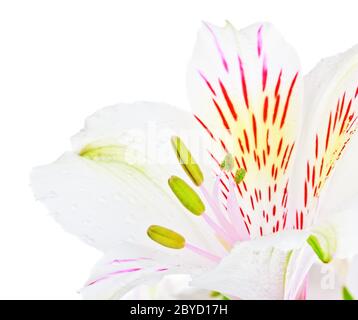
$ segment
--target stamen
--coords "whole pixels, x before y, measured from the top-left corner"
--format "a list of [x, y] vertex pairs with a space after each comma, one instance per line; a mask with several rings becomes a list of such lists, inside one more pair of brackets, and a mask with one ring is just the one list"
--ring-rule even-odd
[[221, 260], [221, 258], [208, 252], [193, 245], [187, 243], [186, 245], [185, 243], [185, 248], [190, 250], [195, 253], [204, 257], [215, 262], [220, 262]]
[[[233, 241], [221, 227], [217, 224], [205, 213], [202, 216], [207, 224], [212, 228], [217, 235], [229, 244], [232, 244], [233, 242]], [[226, 250], [227, 247], [228, 246], [224, 246]]]
[[181, 249], [185, 247], [185, 238], [178, 233], [176, 233], [176, 232], [161, 226], [155, 225], [153, 225], [149, 227], [147, 231], [147, 235], [154, 241], [162, 245], [163, 246], [174, 249]]
[[236, 243], [235, 242], [235, 237], [233, 236], [235, 233], [232, 226], [231, 225], [225, 217], [220, 208], [213, 198], [204, 186], [202, 185], [200, 189], [203, 195], [210, 206], [216, 217], [218, 221], [225, 230], [227, 234], [227, 237], [230, 238], [230, 244]]
[[172, 145], [179, 161], [184, 170], [196, 186], [200, 186], [203, 183], [204, 179], [203, 174], [200, 168], [196, 162], [193, 158], [190, 152], [182, 141], [179, 137], [173, 136], [171, 139]]
[[241, 168], [237, 170], [235, 174], [235, 181], [237, 184], [241, 183], [244, 179], [246, 174], [246, 170], [242, 168]]
[[205, 206], [199, 196], [185, 181], [180, 178], [176, 176], [169, 177], [168, 183], [171, 189], [182, 205], [192, 213], [199, 216], [205, 211]]
[[250, 236], [246, 227], [242, 216], [239, 212], [238, 209], [239, 210], [237, 199], [235, 193], [235, 182], [231, 181], [230, 180], [227, 205], [227, 209], [228, 215], [236, 232], [236, 238], [241, 241], [245, 241], [250, 239]]
[[232, 241], [227, 235], [225, 231], [210, 218], [205, 212], [205, 206], [199, 196], [185, 181], [180, 178], [176, 176], [172, 176], [168, 181], [169, 186], [175, 195], [185, 208], [195, 215], [203, 217], [206, 222], [215, 232], [215, 233], [225, 241], [231, 243]]
[[225, 157], [223, 161], [220, 165], [221, 169], [222, 169], [226, 171], [231, 171], [233, 169], [234, 165], [234, 159], [233, 157], [229, 152]]

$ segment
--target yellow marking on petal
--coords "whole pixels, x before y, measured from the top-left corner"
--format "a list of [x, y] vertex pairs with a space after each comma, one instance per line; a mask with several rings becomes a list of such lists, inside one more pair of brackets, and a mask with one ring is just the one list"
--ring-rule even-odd
[[284, 268], [285, 268], [284, 273], [283, 281], [284, 287], [286, 287], [287, 277], [287, 275], [289, 264], [291, 260], [293, 252], [293, 250], [291, 250], [287, 252]]
[[91, 144], [87, 144], [79, 153], [79, 155], [90, 160], [99, 161], [111, 162], [114, 161], [119, 161], [123, 160], [125, 154], [125, 150], [124, 148], [117, 145], [113, 145], [97, 146]]
[[151, 239], [159, 244], [168, 248], [177, 249], [181, 249], [185, 247], [185, 238], [178, 233], [167, 228], [161, 226], [155, 225], [153, 225], [148, 228], [147, 233], [147, 234]]
[[180, 178], [176, 176], [172, 176], [168, 181], [169, 186], [182, 205], [192, 213], [198, 216], [205, 212], [205, 206], [199, 196], [185, 181]]
[[108, 145], [88, 144], [79, 152], [79, 156], [88, 160], [94, 161], [99, 164], [113, 164], [124, 165], [129, 167], [135, 170], [152, 180], [150, 173], [146, 171], [145, 167], [142, 166], [136, 162], [138, 155], [135, 151], [131, 150], [129, 147], [120, 145]]
[[196, 186], [200, 186], [203, 183], [204, 179], [203, 174], [200, 168], [192, 156], [190, 152], [180, 138], [176, 136], [172, 136], [171, 141], [172, 145], [179, 161], [184, 170]]

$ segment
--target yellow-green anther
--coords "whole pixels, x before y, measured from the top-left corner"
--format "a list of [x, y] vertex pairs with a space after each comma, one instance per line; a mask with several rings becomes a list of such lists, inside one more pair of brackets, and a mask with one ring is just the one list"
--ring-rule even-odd
[[346, 286], [343, 286], [342, 291], [343, 300], [355, 300], [355, 299], [349, 290]]
[[199, 196], [185, 181], [180, 178], [176, 176], [169, 177], [168, 183], [171, 189], [175, 195], [185, 208], [189, 210], [192, 213], [198, 216], [205, 212], [205, 206]]
[[193, 158], [190, 152], [180, 138], [174, 135], [171, 139], [172, 145], [179, 161], [184, 170], [193, 182], [195, 185], [200, 186], [203, 182], [204, 179], [203, 174], [200, 168], [196, 162]]
[[231, 171], [233, 169], [234, 165], [234, 159], [233, 157], [229, 152], [225, 157], [223, 161], [220, 166], [221, 168], [222, 169], [226, 171]]
[[310, 235], [307, 240], [307, 243], [311, 246], [313, 250], [321, 261], [324, 263], [328, 263], [332, 260], [332, 256], [328, 250], [324, 250], [321, 245], [319, 240], [317, 236], [313, 235]]
[[149, 227], [147, 231], [147, 235], [154, 241], [162, 245], [163, 246], [174, 249], [180, 249], [184, 248], [185, 244], [185, 238], [176, 232], [164, 227], [156, 225], [153, 225]]
[[246, 174], [246, 170], [242, 168], [241, 168], [237, 170], [235, 174], [235, 181], [237, 184], [241, 183], [244, 179]]

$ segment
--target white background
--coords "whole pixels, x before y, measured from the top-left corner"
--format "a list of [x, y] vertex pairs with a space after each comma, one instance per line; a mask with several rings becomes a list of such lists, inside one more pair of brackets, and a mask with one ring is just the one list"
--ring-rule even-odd
[[201, 19], [223, 25], [226, 18], [239, 28], [261, 20], [272, 22], [295, 47], [301, 57], [304, 71], [309, 71], [319, 59], [347, 49], [358, 42], [358, 1], [303, 0], [299, 1], [251, 0], [242, 1], [208, 0], [175, 1], [163, 0], [94, 1], [90, 0], [33, 1], [0, 0], [0, 232], [0, 298], [15, 299], [79, 299], [78, 290], [86, 279], [90, 269], [101, 254], [63, 231], [52, 219], [41, 204], [34, 200], [29, 184], [29, 173], [32, 167], [53, 161], [64, 151], [70, 148], [69, 137], [82, 128], [84, 118], [103, 106], [139, 100], [165, 101], [188, 109], [185, 88], [185, 77], [186, 67]]

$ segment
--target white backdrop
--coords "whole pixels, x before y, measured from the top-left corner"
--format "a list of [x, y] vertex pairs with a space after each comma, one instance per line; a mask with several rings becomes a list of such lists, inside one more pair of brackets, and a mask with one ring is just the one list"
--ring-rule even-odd
[[239, 28], [261, 20], [272, 22], [294, 46], [301, 57], [304, 71], [309, 71], [319, 59], [347, 49], [358, 42], [358, 4], [356, 0], [319, 1], [251, 0], [194, 0], [189, 1], [147, 0], [114, 1], [104, 0], [63, 0], [59, 1], [43, 0], [0, 0], [0, 139], [1, 143], [0, 170], [0, 298], [43, 299], [80, 299], [77, 293], [100, 253], [65, 232], [52, 220], [43, 206], [35, 201], [29, 187], [29, 172], [33, 166], [53, 161], [64, 151], [70, 148], [69, 137], [81, 129], [85, 118], [99, 108], [119, 102], [129, 102], [137, 100], [165, 101], [187, 109], [185, 82], [186, 67], [201, 20], [222, 24], [226, 18]]

